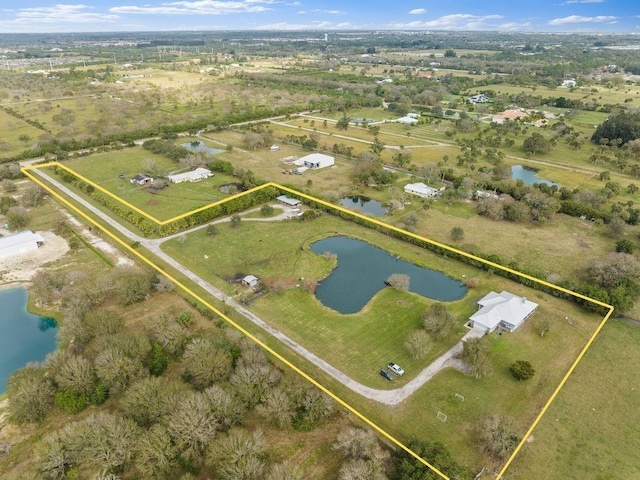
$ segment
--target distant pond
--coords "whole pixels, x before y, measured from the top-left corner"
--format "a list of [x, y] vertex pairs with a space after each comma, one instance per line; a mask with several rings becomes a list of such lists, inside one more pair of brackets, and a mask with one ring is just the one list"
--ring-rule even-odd
[[385, 215], [387, 213], [387, 209], [379, 201], [371, 199], [365, 196], [355, 195], [357, 196], [350, 196], [344, 197], [339, 200], [340, 205], [348, 209], [359, 211], [363, 213], [379, 216]]
[[226, 151], [224, 150], [211, 147], [207, 146], [205, 142], [199, 141], [195, 141], [193, 142], [189, 142], [181, 144], [182, 147], [195, 152], [209, 154], [213, 155], [223, 153]]
[[7, 380], [13, 372], [31, 362], [39, 362], [44, 360], [46, 355], [56, 350], [57, 344], [57, 323], [52, 319], [30, 314], [26, 309], [28, 294], [25, 288], [13, 288], [8, 290], [0, 290], [0, 306], [2, 310], [0, 317], [0, 394], [5, 393]]
[[512, 169], [512, 178], [516, 180], [522, 180], [526, 185], [531, 186], [535, 183], [550, 185], [548, 186], [559, 185], [554, 182], [542, 179], [537, 176], [536, 170], [519, 165], [515, 165], [511, 167]]
[[311, 250], [319, 255], [329, 251], [337, 255], [337, 265], [330, 275], [318, 285], [315, 295], [322, 304], [343, 314], [350, 314], [360, 311], [371, 299], [374, 295], [386, 286], [385, 282], [392, 273], [407, 274], [410, 278], [409, 290], [430, 299], [441, 301], [452, 301], [460, 299], [466, 294], [467, 288], [461, 282], [436, 271], [396, 258], [385, 251], [366, 242], [344, 236], [334, 236], [312, 243]]

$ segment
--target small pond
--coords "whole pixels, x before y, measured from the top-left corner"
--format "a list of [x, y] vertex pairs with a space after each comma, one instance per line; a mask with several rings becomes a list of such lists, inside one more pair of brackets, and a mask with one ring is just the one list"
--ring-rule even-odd
[[0, 319], [0, 394], [5, 393], [7, 379], [13, 372], [31, 362], [39, 362], [44, 360], [46, 355], [56, 350], [57, 342], [57, 324], [53, 319], [41, 317], [32, 314], [26, 311], [27, 299], [27, 290], [23, 288], [13, 288], [6, 290], [0, 290], [0, 305], [2, 312]]
[[213, 155], [223, 153], [226, 151], [224, 150], [211, 147], [207, 146], [204, 142], [200, 141], [196, 141], [192, 142], [189, 142], [181, 144], [182, 147], [195, 152], [209, 154]]
[[367, 197], [358, 195], [354, 196], [343, 197], [339, 200], [339, 204], [345, 208], [358, 211], [364, 213], [377, 216], [385, 215], [387, 213], [387, 209], [379, 201], [371, 199]]
[[410, 278], [410, 291], [431, 299], [442, 301], [453, 301], [462, 298], [468, 290], [464, 284], [441, 273], [397, 258], [381, 249], [363, 241], [343, 236], [334, 236], [316, 242], [311, 245], [311, 250], [319, 255], [329, 251], [337, 255], [337, 265], [330, 275], [319, 284], [316, 290], [316, 296], [322, 304], [344, 314], [350, 314], [360, 311], [376, 293], [385, 287], [385, 281], [393, 273], [407, 274]]
[[514, 165], [512, 168], [512, 178], [518, 180], [522, 180], [526, 185], [531, 186], [535, 183], [541, 184], [545, 184], [550, 186], [557, 185], [556, 183], [542, 179], [537, 176], [536, 170], [518, 165]]
[[359, 124], [358, 125], [366, 122], [368, 124], [375, 122], [375, 120], [370, 118], [355, 117], [350, 119], [350, 123], [357, 124]]

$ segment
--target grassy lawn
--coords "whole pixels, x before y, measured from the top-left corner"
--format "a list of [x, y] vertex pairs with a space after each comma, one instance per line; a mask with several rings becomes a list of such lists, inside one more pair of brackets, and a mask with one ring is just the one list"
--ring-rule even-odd
[[526, 444], [510, 469], [509, 478], [516, 479], [574, 480], [591, 479], [606, 480], [640, 478], [640, 437], [636, 428], [640, 421], [640, 411], [637, 407], [639, 385], [636, 365], [640, 362], [640, 350], [636, 347], [640, 341], [640, 327], [611, 319], [605, 327], [534, 432], [531, 441]]
[[[140, 147], [125, 150], [105, 153], [72, 160], [67, 163], [69, 167], [126, 201], [156, 217], [161, 221], [216, 201], [220, 200], [226, 197], [218, 188], [222, 185], [233, 182], [234, 178], [227, 175], [216, 173], [214, 177], [195, 183], [185, 182], [178, 184], [172, 184], [156, 193], [152, 193], [145, 187], [131, 184], [129, 179], [143, 171], [143, 160], [148, 159], [153, 159], [164, 176], [180, 168], [177, 164], [164, 156], [154, 154]], [[124, 179], [119, 178], [120, 173], [124, 175]]]
[[[458, 462], [467, 466], [476, 474], [483, 466], [491, 465], [491, 460], [485, 457], [478, 442], [479, 428], [486, 417], [498, 415], [512, 420], [519, 436], [523, 435], [562, 378], [601, 318], [594, 315], [587, 318], [579, 308], [567, 302], [533, 293], [532, 299], [540, 304], [538, 311], [516, 333], [491, 336], [492, 349], [491, 372], [486, 378], [475, 379], [452, 369], [444, 370], [400, 405], [391, 407], [364, 400], [344, 391], [345, 397], [361, 407], [362, 411], [390, 433], [405, 442], [415, 439], [443, 442], [452, 453]], [[536, 375], [527, 382], [516, 381], [508, 371], [509, 364], [522, 359], [530, 360], [536, 370]], [[536, 321], [544, 317], [552, 318], [552, 331], [542, 339], [535, 331]], [[542, 478], [534, 475], [536, 464], [531, 464], [530, 474], [521, 479]], [[442, 422], [435, 417], [439, 411], [447, 414], [447, 422]], [[455, 397], [456, 393], [464, 396], [464, 401]]]

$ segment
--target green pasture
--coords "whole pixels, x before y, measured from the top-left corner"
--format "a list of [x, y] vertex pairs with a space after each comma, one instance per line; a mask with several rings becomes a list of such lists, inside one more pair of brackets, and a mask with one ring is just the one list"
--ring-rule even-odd
[[62, 134], [71, 138], [81, 135], [94, 135], [98, 124], [101, 128], [106, 125], [117, 126], [123, 128], [132, 128], [138, 120], [131, 116], [122, 115], [122, 111], [130, 107], [124, 100], [111, 96], [105, 95], [101, 97], [72, 97], [47, 101], [37, 101], [19, 104], [12, 107], [26, 117], [40, 122], [55, 134]]
[[[28, 149], [37, 142], [38, 137], [46, 133], [41, 130], [30, 125], [22, 120], [11, 115], [0, 109], [0, 158], [7, 158], [15, 156]], [[30, 141], [24, 142], [18, 139], [23, 135], [29, 136]]]
[[[154, 216], [161, 221], [227, 197], [220, 191], [219, 186], [235, 181], [233, 177], [217, 173], [211, 178], [195, 183], [185, 182], [178, 184], [172, 184], [156, 193], [151, 193], [146, 187], [131, 184], [130, 179], [139, 173], [144, 173], [143, 165], [144, 159], [153, 159], [164, 176], [180, 168], [176, 163], [164, 156], [154, 154], [140, 147], [134, 147], [129, 149], [99, 154], [70, 160], [67, 164], [71, 169], [86, 177], [123, 200]], [[121, 173], [125, 178], [119, 178]]]
[[548, 480], [617, 479], [640, 478], [640, 437], [636, 428], [640, 421], [640, 411], [637, 407], [639, 385], [636, 365], [640, 362], [640, 350], [636, 347], [640, 341], [640, 327], [636, 324], [628, 324], [618, 320], [610, 320], [585, 356], [520, 453], [510, 470], [509, 479], [544, 478]]
[[542, 225], [532, 223], [527, 221], [519, 223], [493, 220], [479, 215], [472, 215], [476, 207], [475, 203], [470, 201], [461, 201], [448, 206], [441, 200], [437, 200], [435, 205], [428, 210], [416, 209], [419, 219], [415, 229], [416, 233], [444, 243], [453, 244], [450, 231], [455, 227], [462, 227], [465, 237], [454, 245], [459, 248], [468, 251], [499, 255], [504, 262], [512, 263], [541, 272], [547, 276], [554, 273], [565, 279], [578, 279], [584, 269], [592, 260], [614, 251], [615, 240], [608, 234], [606, 226], [600, 226], [588, 221], [556, 213], [553, 219]]

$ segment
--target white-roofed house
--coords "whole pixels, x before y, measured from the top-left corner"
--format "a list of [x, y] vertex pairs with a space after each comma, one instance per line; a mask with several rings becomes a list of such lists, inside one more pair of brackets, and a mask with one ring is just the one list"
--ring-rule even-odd
[[538, 305], [528, 299], [503, 291], [499, 294], [492, 291], [478, 301], [479, 310], [469, 318], [469, 325], [473, 328], [481, 330], [487, 333], [492, 333], [496, 328], [500, 327], [512, 332], [514, 331], [534, 312]]
[[175, 184], [185, 182], [197, 182], [211, 177], [215, 174], [209, 170], [205, 168], [199, 167], [191, 171], [167, 176], [170, 181]]
[[40, 235], [29, 230], [27, 230], [3, 237], [0, 237], [0, 259], [22, 254], [37, 250], [41, 246], [44, 244], [44, 238]]
[[310, 169], [318, 169], [333, 166], [335, 162], [334, 157], [328, 155], [317, 153], [313, 153], [300, 158], [299, 161], [301, 160], [304, 166]]
[[407, 193], [425, 198], [433, 198], [440, 194], [441, 191], [445, 189], [443, 187], [439, 189], [427, 186], [427, 185], [421, 182], [410, 184], [405, 185], [404, 190]]

